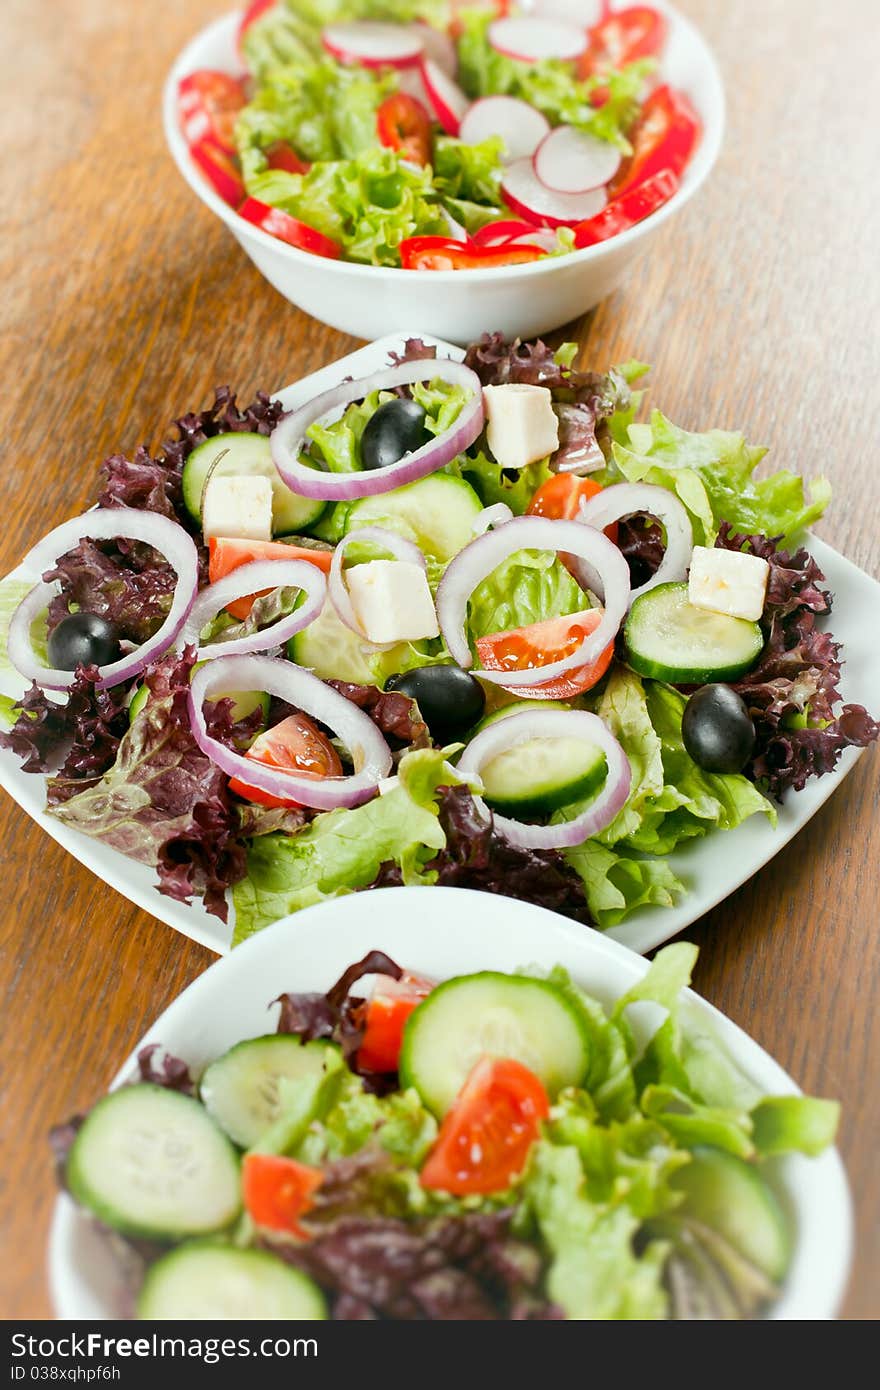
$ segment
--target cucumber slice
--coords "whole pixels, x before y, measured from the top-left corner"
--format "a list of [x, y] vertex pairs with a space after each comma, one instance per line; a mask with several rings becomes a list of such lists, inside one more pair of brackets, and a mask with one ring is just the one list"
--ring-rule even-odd
[[136, 1310], [139, 1319], [156, 1320], [324, 1320], [328, 1316], [322, 1292], [307, 1276], [271, 1253], [253, 1249], [241, 1249], [208, 1242], [193, 1242], [173, 1250], [156, 1262], [148, 1271], [139, 1295]]
[[93, 1108], [77, 1135], [68, 1158], [67, 1179], [74, 1198], [114, 1229], [125, 1234], [160, 1239], [212, 1233], [224, 1229], [236, 1218], [240, 1209], [240, 1183], [238, 1157], [231, 1143], [197, 1099], [145, 1082], [110, 1093]]
[[694, 1149], [692, 1162], [677, 1170], [671, 1179], [671, 1186], [685, 1195], [683, 1204], [675, 1210], [677, 1215], [691, 1218], [721, 1235], [742, 1256], [775, 1282], [781, 1281], [788, 1267], [791, 1253], [791, 1236], [785, 1216], [778, 1200], [760, 1173], [754, 1166], [727, 1152], [709, 1147]]
[[624, 629], [628, 663], [641, 675], [677, 684], [704, 684], [710, 682], [735, 680], [754, 665], [764, 645], [763, 633], [757, 623], [699, 609], [689, 604], [687, 583], [663, 584], [639, 597], [633, 605]]
[[194, 521], [201, 523], [204, 491], [210, 476], [265, 476], [271, 481], [273, 496], [273, 535], [287, 535], [311, 526], [322, 514], [326, 503], [294, 494], [283, 482], [272, 459], [269, 438], [263, 435], [248, 433], [227, 433], [212, 437], [194, 449], [185, 462], [181, 479], [183, 502]]
[[566, 709], [570, 706], [561, 701], [539, 700], [521, 700], [500, 706], [485, 716], [477, 727], [476, 732], [480, 732], [491, 725], [509, 716], [543, 709]]
[[586, 797], [602, 785], [607, 774], [607, 763], [604, 753], [595, 746], [572, 737], [554, 738], [539, 737], [502, 753], [482, 768], [486, 802], [501, 811], [509, 810], [521, 817], [549, 813], [562, 806]]
[[293, 1080], [322, 1074], [338, 1064], [339, 1050], [334, 1044], [321, 1041], [302, 1043], [297, 1036], [274, 1034], [240, 1043], [209, 1065], [202, 1077], [199, 1088], [202, 1101], [208, 1111], [231, 1139], [242, 1148], [252, 1147], [279, 1117], [279, 1081], [283, 1078]]
[[483, 505], [473, 488], [463, 480], [443, 474], [435, 474], [377, 497], [364, 498], [352, 504], [345, 521], [345, 533], [367, 526], [382, 526], [416, 542], [425, 554], [432, 556], [444, 563], [449, 561], [474, 539], [474, 522], [483, 510]]
[[477, 1061], [487, 1055], [519, 1061], [539, 1077], [552, 1098], [561, 1088], [581, 1083], [590, 1061], [589, 1035], [577, 1008], [561, 991], [547, 981], [495, 972], [485, 972], [453, 979], [435, 989], [411, 1015], [406, 1024], [400, 1061], [401, 1086], [415, 1086], [426, 1106], [440, 1117], [448, 1111]]
[[374, 685], [382, 689], [387, 679], [401, 670], [419, 644], [401, 643], [387, 650], [379, 650], [343, 624], [328, 598], [320, 615], [305, 629], [291, 638], [287, 646], [287, 655], [293, 662], [312, 671], [321, 679], [335, 679], [362, 685]]
[[[246, 692], [228, 696], [233, 699], [233, 719], [237, 722], [248, 717], [258, 709], [262, 710], [262, 728], [265, 729], [268, 719], [271, 700], [267, 694], [260, 692]], [[129, 705], [129, 722], [132, 724], [147, 702], [148, 692], [146, 685], [139, 685]]]

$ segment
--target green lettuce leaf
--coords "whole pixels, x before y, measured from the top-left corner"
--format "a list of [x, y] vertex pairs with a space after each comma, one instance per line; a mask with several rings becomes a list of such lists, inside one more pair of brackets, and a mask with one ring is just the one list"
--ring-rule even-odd
[[445, 836], [439, 822], [435, 795], [437, 787], [460, 782], [440, 751], [420, 750], [407, 754], [400, 762], [397, 784], [384, 795], [354, 810], [340, 810], [318, 816], [307, 829], [295, 837], [268, 835], [252, 844], [248, 858], [248, 877], [234, 888], [235, 921], [234, 945], [283, 916], [332, 897], [355, 891], [374, 881], [383, 862], [397, 862], [407, 883], [431, 882], [431, 875], [423, 873], [424, 864], [446, 845]]
[[519, 551], [510, 556], [489, 576], [476, 587], [469, 600], [467, 628], [471, 639], [512, 629], [580, 611], [589, 606], [588, 598], [558, 559], [550, 552]]
[[642, 906], [672, 907], [679, 895], [686, 891], [686, 886], [663, 860], [633, 855], [619, 848], [611, 849], [592, 838], [580, 846], [563, 850], [564, 859], [581, 875], [590, 912], [599, 927], [605, 929], [615, 926]]
[[497, 462], [481, 449], [475, 455], [465, 454], [446, 467], [446, 471], [464, 478], [476, 490], [486, 508], [500, 502], [509, 506], [516, 516], [525, 513], [537, 489], [553, 476], [546, 460], [540, 460], [517, 471], [503, 470]]
[[632, 423], [631, 412], [611, 420], [612, 458], [606, 471], [598, 477], [600, 482], [643, 481], [666, 488], [677, 494], [690, 513], [696, 543], [712, 546], [721, 521], [726, 520], [739, 532], [783, 537], [786, 543], [823, 515], [831, 496], [830, 484], [822, 476], [807, 485], [806, 493], [803, 478], [786, 470], [755, 480], [754, 473], [767, 450], [747, 444], [742, 434], [720, 430], [692, 433], [681, 429], [655, 409], [648, 424]]
[[641, 1223], [625, 1204], [613, 1205], [591, 1201], [578, 1147], [541, 1142], [534, 1149], [524, 1192], [526, 1205], [553, 1260], [547, 1275], [547, 1292], [570, 1319], [587, 1320], [625, 1319], [654, 1320], [666, 1317], [667, 1299], [660, 1279], [668, 1247], [662, 1242], [650, 1242], [641, 1254], [636, 1254], [632, 1240]]
[[375, 142], [354, 158], [315, 163], [307, 175], [292, 174], [282, 170], [255, 171], [242, 156], [247, 190], [252, 197], [278, 207], [340, 243], [347, 259], [369, 264], [398, 265], [400, 241], [418, 235], [448, 235], [448, 224], [433, 192], [431, 167], [420, 168], [401, 160], [394, 151], [376, 146]]
[[504, 143], [499, 135], [473, 145], [468, 145], [449, 136], [438, 136], [434, 145], [434, 170], [436, 186], [444, 201], [453, 200], [460, 207], [462, 203], [487, 207], [496, 215], [502, 215], [501, 183], [503, 167]]
[[[8, 578], [0, 581], [0, 670], [9, 671], [13, 669], [7, 655], [7, 641], [9, 624], [15, 611], [33, 587], [33, 582], [26, 580], [17, 580]], [[31, 640], [37, 656], [44, 661], [48, 661], [47, 650], [47, 623], [45, 613], [33, 622], [31, 632]]]
[[764, 1156], [794, 1152], [800, 1152], [809, 1156], [817, 1156], [833, 1143], [836, 1137], [840, 1114], [840, 1104], [835, 1101], [804, 1096], [785, 1096], [764, 1098], [751, 1111], [755, 1147]]

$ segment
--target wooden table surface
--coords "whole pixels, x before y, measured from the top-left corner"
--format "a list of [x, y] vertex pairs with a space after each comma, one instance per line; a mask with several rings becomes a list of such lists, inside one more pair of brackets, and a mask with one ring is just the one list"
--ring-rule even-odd
[[[8, 56], [0, 146], [5, 156], [0, 386], [0, 574], [51, 526], [87, 507], [94, 495], [96, 466], [109, 452], [158, 441], [172, 417], [209, 401], [215, 383], [270, 391], [350, 351], [356, 343], [293, 310], [264, 282], [226, 231], [183, 185], [164, 146], [158, 110], [163, 75], [184, 40], [223, 10], [222, 1], [3, 0], [0, 45]], [[736, 5], [680, 0], [717, 50], [729, 92], [729, 126], [724, 154], [707, 188], [671, 223], [626, 287], [572, 329], [597, 368], [632, 355], [654, 363], [654, 399], [685, 427], [735, 426], [771, 446], [776, 464], [830, 475], [837, 498], [820, 534], [871, 573], [880, 574], [880, 479], [877, 464], [880, 201], [876, 184], [880, 37], [873, 0], [740, 0]], [[3, 1007], [0, 1316], [49, 1317], [45, 1250], [54, 1187], [45, 1136], [51, 1124], [95, 1099], [150, 1021], [213, 960], [211, 955], [129, 904], [75, 863], [4, 796], [0, 800]], [[880, 938], [876, 930], [880, 877], [880, 756], [865, 755], [845, 786], [773, 863], [687, 934], [702, 946], [695, 986], [771, 1052], [806, 1090], [844, 1099], [841, 1146], [855, 1197], [858, 1233], [855, 1270], [844, 1311], [848, 1318], [877, 1317], [880, 1270], [877, 1082]]]

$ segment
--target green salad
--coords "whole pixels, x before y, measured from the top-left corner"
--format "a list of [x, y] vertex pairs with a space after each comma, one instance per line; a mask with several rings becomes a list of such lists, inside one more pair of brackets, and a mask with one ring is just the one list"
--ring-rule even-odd
[[[63, 1180], [78, 1204], [113, 1232], [115, 1256], [134, 1243], [121, 1263], [138, 1316], [149, 1319], [237, 1317], [303, 1319], [739, 1319], [766, 1316], [784, 1288], [797, 1235], [784, 1201], [786, 1154], [818, 1155], [834, 1141], [837, 1103], [794, 1095], [766, 1096], [739, 1070], [715, 1036], [682, 1011], [679, 996], [694, 963], [697, 948], [681, 943], [661, 951], [641, 981], [608, 1008], [576, 986], [565, 971], [461, 975], [438, 985], [405, 972], [381, 951], [371, 951], [326, 994], [282, 994], [278, 1032], [238, 1042], [197, 1074], [153, 1045], [139, 1053], [139, 1076], [55, 1135]], [[368, 999], [351, 994], [365, 974], [374, 978]]]

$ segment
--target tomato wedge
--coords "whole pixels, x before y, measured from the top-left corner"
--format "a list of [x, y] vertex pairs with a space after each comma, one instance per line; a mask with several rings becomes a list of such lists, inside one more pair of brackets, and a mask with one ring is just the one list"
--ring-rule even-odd
[[[526, 513], [553, 519], [576, 519], [579, 513], [581, 502], [596, 496], [603, 488], [592, 479], [571, 474], [558, 474], [540, 486], [534, 495]], [[616, 544], [619, 526], [616, 522], [605, 528], [605, 534]], [[572, 569], [572, 565], [566, 555], [559, 555], [567, 568]]]
[[240, 23], [237, 34], [237, 47], [240, 55], [242, 52], [242, 41], [248, 29], [278, 4], [280, 0], [252, 0], [251, 4], [246, 8]]
[[487, 1194], [504, 1190], [524, 1170], [533, 1143], [540, 1137], [541, 1122], [549, 1115], [549, 1099], [539, 1078], [518, 1061], [485, 1057], [477, 1063], [441, 1125], [438, 1138], [420, 1174], [421, 1186], [458, 1195]]
[[323, 1181], [322, 1171], [290, 1158], [272, 1155], [250, 1153], [245, 1155], [242, 1165], [242, 1193], [245, 1209], [256, 1225], [273, 1230], [291, 1233], [305, 1238], [305, 1234], [300, 1227], [297, 1219], [313, 1205], [311, 1198]]
[[232, 207], [237, 207], [245, 195], [245, 189], [237, 163], [227, 151], [210, 139], [205, 139], [190, 146], [190, 156], [205, 175], [219, 196]]
[[[315, 549], [277, 542], [268, 542], [219, 537], [209, 539], [209, 581], [213, 583], [231, 573], [241, 565], [259, 560], [290, 559], [304, 560], [314, 564], [328, 574], [332, 561], [332, 551]], [[226, 606], [232, 616], [244, 621], [250, 613], [255, 598], [264, 596], [268, 589], [261, 594], [238, 599]]]
[[[342, 766], [335, 748], [308, 717], [299, 712], [288, 717], [258, 737], [244, 756], [264, 766], [319, 779], [342, 776]], [[231, 778], [229, 789], [248, 801], [274, 808], [297, 808], [300, 804], [296, 800], [277, 798], [260, 789], [249, 786], [242, 778]]]
[[285, 141], [277, 141], [265, 151], [268, 168], [275, 170], [280, 170], [294, 174], [305, 174], [309, 172], [311, 165], [299, 157], [291, 145]]
[[383, 100], [377, 111], [377, 130], [381, 145], [399, 152], [404, 158], [420, 165], [428, 164], [431, 157], [431, 118], [425, 106], [416, 98], [406, 93], [398, 92]]
[[278, 208], [266, 204], [249, 196], [238, 209], [240, 216], [260, 229], [294, 247], [327, 258], [340, 258], [342, 249], [337, 242]]
[[590, 219], [579, 224], [575, 229], [575, 246], [579, 249], [597, 244], [630, 229], [650, 216], [673, 197], [680, 187], [680, 180], [671, 170], [665, 169], [636, 184], [608, 203], [601, 213]]
[[[538, 669], [570, 655], [598, 625], [602, 615], [601, 609], [589, 609], [582, 612], [490, 635], [477, 639], [476, 649], [484, 669], [495, 671], [514, 671]], [[576, 668], [559, 677], [526, 687], [518, 686], [510, 689], [521, 699], [572, 699], [595, 686], [607, 671], [614, 654], [613, 640], [596, 661]]]
[[634, 151], [622, 164], [609, 185], [609, 199], [616, 200], [623, 193], [667, 172], [680, 179], [702, 134], [700, 119], [687, 97], [663, 84], [647, 98], [630, 138]]
[[234, 128], [238, 113], [245, 104], [246, 98], [241, 83], [226, 72], [204, 69], [192, 73], [181, 79], [178, 89], [178, 114], [183, 135], [190, 147], [208, 139], [231, 155], [235, 151]]
[[658, 55], [664, 46], [668, 29], [667, 20], [663, 14], [649, 6], [634, 6], [608, 15], [589, 31], [589, 46], [579, 62], [579, 75], [585, 79], [612, 69], [619, 69], [638, 59]]
[[358, 1065], [364, 1070], [380, 1073], [397, 1072], [404, 1027], [408, 1018], [422, 1000], [432, 991], [432, 983], [419, 977], [405, 973], [399, 981], [387, 976], [378, 977], [372, 996], [366, 1007], [363, 1039], [357, 1053]]
[[411, 238], [401, 242], [399, 248], [403, 268], [411, 270], [454, 270], [475, 269], [526, 264], [542, 259], [548, 254], [542, 247], [528, 245], [479, 247], [473, 243], [464, 244], [448, 238], [424, 236]]

